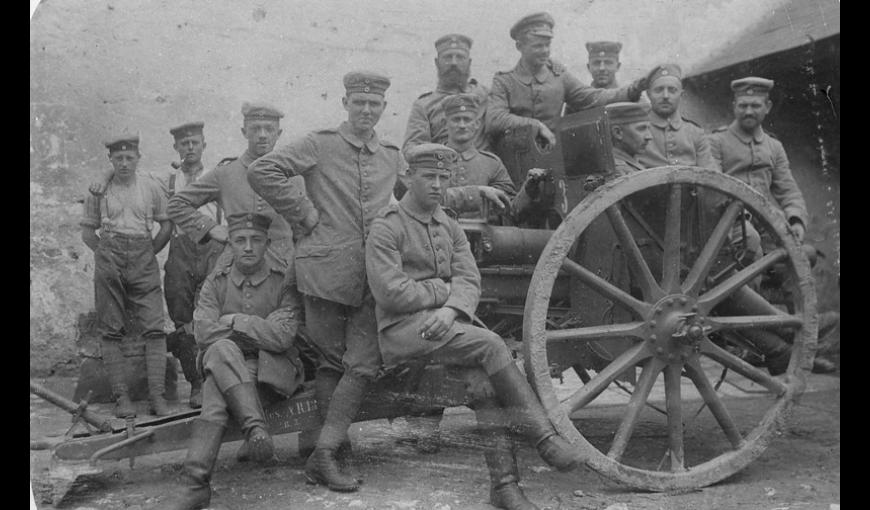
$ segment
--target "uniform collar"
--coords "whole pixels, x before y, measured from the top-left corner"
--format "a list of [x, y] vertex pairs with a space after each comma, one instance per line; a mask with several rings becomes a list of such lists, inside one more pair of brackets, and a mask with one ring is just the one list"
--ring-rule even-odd
[[469, 148], [461, 152], [457, 151], [459, 155], [463, 161], [467, 161], [475, 157], [479, 152], [477, 148], [472, 144]]
[[249, 281], [252, 286], [257, 286], [263, 282], [269, 275], [271, 269], [268, 262], [264, 260], [263, 264], [259, 270], [253, 274], [247, 275], [241, 273], [235, 265], [232, 265], [228, 276], [235, 286], [241, 287], [246, 279]]
[[635, 157], [630, 155], [622, 149], [613, 146], [612, 153], [614, 158], [625, 162], [631, 166], [635, 167], [639, 169], [643, 169], [643, 167]]
[[729, 126], [729, 131], [742, 142], [749, 145], [753, 138], [756, 143], [760, 143], [764, 140], [765, 134], [762, 127], [758, 125], [753, 135], [749, 135], [739, 128], [737, 120], [734, 120]]
[[[462, 89], [461, 93], [467, 93], [473, 89], [474, 89], [477, 84], [476, 80], [472, 78], [465, 85]], [[457, 94], [456, 92], [448, 91], [440, 87], [440, 84], [436, 86], [436, 92], [446, 95], [452, 95]]]
[[364, 146], [366, 146], [370, 153], [376, 153], [379, 147], [379, 140], [376, 132], [373, 129], [373, 136], [367, 141], [363, 141], [353, 133], [349, 122], [345, 121], [338, 128], [339, 133], [343, 139], [358, 149], [360, 149]]
[[429, 212], [421, 210], [416, 204], [411, 196], [411, 194], [406, 192], [402, 199], [399, 202], [399, 207], [411, 217], [424, 224], [429, 224], [433, 220], [443, 224], [447, 222], [448, 218], [442, 207], [439, 205], [434, 210]]
[[679, 130], [683, 124], [682, 116], [681, 118], [679, 111], [676, 111], [667, 118], [663, 118], [653, 112], [650, 112], [649, 117], [651, 124], [659, 128], [664, 129], [669, 125], [674, 130]]
[[237, 159], [245, 168], [249, 167], [252, 162], [258, 158], [252, 154], [249, 150], [247, 150]]
[[544, 83], [548, 78], [551, 73], [548, 65], [542, 66], [540, 70], [534, 75], [522, 64], [522, 60], [520, 59], [514, 69], [514, 72], [518, 80], [525, 85], [531, 85], [533, 77], [538, 83]]

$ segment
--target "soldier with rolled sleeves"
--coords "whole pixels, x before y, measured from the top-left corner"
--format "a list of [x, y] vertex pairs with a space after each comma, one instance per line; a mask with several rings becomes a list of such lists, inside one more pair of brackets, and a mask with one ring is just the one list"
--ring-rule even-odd
[[604, 109], [610, 125], [610, 131], [615, 170], [615, 176], [617, 177], [648, 168], [637, 159], [644, 152], [652, 138], [648, 115], [651, 107], [645, 103], [620, 102], [607, 105]]
[[621, 66], [619, 59], [619, 54], [622, 48], [622, 42], [606, 41], [593, 41], [585, 44], [588, 54], [587, 69], [592, 77], [592, 81], [591, 85], [596, 88], [611, 89], [619, 88], [616, 78], [616, 73]]
[[[167, 348], [179, 361], [185, 378], [191, 385], [189, 404], [191, 408], [200, 408], [202, 400], [201, 391], [202, 379], [196, 368], [196, 346], [193, 334], [192, 316], [197, 294], [205, 278], [213, 268], [217, 257], [223, 249], [223, 245], [215, 241], [195, 243], [178, 228], [174, 226], [169, 243], [169, 251], [164, 268], [164, 295], [169, 315], [177, 330], [166, 336]], [[173, 147], [182, 159], [180, 163], [173, 162], [169, 173], [155, 172], [145, 174], [157, 180], [163, 189], [167, 200], [179, 189], [199, 178], [203, 172], [202, 155], [206, 145], [203, 130], [205, 124], [201, 121], [193, 121], [177, 126], [168, 130], [174, 139]], [[115, 171], [110, 171], [90, 187], [91, 193], [98, 196], [103, 194]], [[222, 213], [216, 202], [200, 207], [201, 212], [220, 223]]]
[[[416, 359], [457, 366], [480, 368], [487, 374], [494, 396], [483, 409], [502, 409], [502, 417], [521, 430], [535, 445], [542, 459], [559, 470], [571, 470], [579, 464], [570, 444], [558, 435], [525, 378], [516, 366], [504, 341], [497, 334], [471, 324], [480, 296], [480, 275], [464, 232], [457, 222], [446, 215], [440, 204], [458, 160], [458, 154], [448, 147], [436, 144], [422, 144], [409, 150], [409, 190], [399, 202], [387, 206], [373, 223], [366, 244], [366, 275], [376, 303], [378, 340], [386, 370]], [[516, 460], [506, 443], [506, 432], [503, 427], [490, 432], [501, 437], [500, 446], [485, 455], [491, 476], [491, 503], [500, 508], [519, 509], [538, 508], [527, 500], [519, 488]], [[478, 422], [492, 421], [481, 414], [481, 402], [477, 402]]]
[[423, 143], [446, 143], [448, 135], [442, 102], [449, 96], [462, 93], [473, 95], [478, 100], [477, 117], [478, 124], [473, 139], [473, 145], [480, 150], [489, 150], [489, 142], [485, 135], [485, 118], [488, 89], [473, 79], [469, 79], [471, 62], [470, 51], [473, 42], [470, 37], [460, 34], [448, 34], [439, 38], [435, 43], [437, 55], [435, 61], [438, 77], [438, 82], [435, 90], [424, 93], [413, 103], [408, 120], [402, 149], [404, 153], [413, 146]]
[[405, 171], [405, 162], [397, 146], [379, 138], [374, 128], [386, 108], [385, 93], [390, 84], [389, 78], [369, 71], [347, 73], [342, 80], [347, 93], [341, 100], [348, 119], [335, 128], [314, 131], [259, 158], [248, 169], [248, 182], [288, 222], [300, 225], [303, 234], [298, 241], [295, 259], [299, 290], [303, 295], [307, 330], [320, 355], [317, 361], [315, 389], [319, 412], [324, 421], [316, 446], [306, 465], [306, 475], [311, 482], [327, 485], [331, 490], [356, 491], [359, 481], [341, 472], [336, 461], [336, 453], [341, 444], [347, 444], [347, 431], [357, 412], [369, 384], [377, 374], [380, 364], [373, 298], [366, 282], [365, 263], [365, 241], [371, 223], [379, 211], [390, 202], [398, 176]]
[[638, 157], [642, 164], [648, 168], [669, 165], [688, 165], [714, 169], [708, 138], [702, 128], [694, 122], [682, 116], [679, 109], [681, 96], [683, 91], [681, 68], [676, 64], [664, 64], [652, 75], [647, 92], [650, 102], [651, 110], [649, 117], [652, 141]]
[[274, 446], [265, 422], [262, 400], [292, 396], [302, 383], [303, 370], [293, 343], [300, 319], [301, 305], [295, 283], [295, 274], [282, 262], [264, 257], [269, 245], [270, 217], [261, 214], [243, 213], [228, 218], [229, 245], [232, 255], [226, 263], [222, 261], [204, 283], [194, 315], [196, 340], [202, 351], [202, 366], [205, 376], [202, 411], [192, 424], [192, 432], [180, 485], [168, 501], [160, 502], [158, 509], [191, 510], [208, 507], [211, 496], [210, 479], [230, 414], [239, 423], [249, 453], [255, 460], [266, 461], [274, 457]]
[[[548, 13], [542, 12], [529, 15], [519, 20], [510, 30], [510, 35], [516, 42], [516, 47], [521, 54], [519, 61], [511, 71], [496, 72], [491, 87], [487, 109], [487, 133], [494, 141], [498, 138], [508, 137], [510, 149], [501, 149], [522, 152], [530, 150], [527, 139], [516, 135], [527, 131], [546, 148], [556, 145], [556, 138], [551, 130], [560, 116], [564, 104], [574, 112], [615, 102], [637, 101], [642, 91], [646, 88], [647, 78], [641, 78], [626, 86], [616, 89], [602, 89], [590, 87], [583, 84], [560, 64], [550, 58], [550, 46], [553, 35], [554, 20]], [[507, 167], [515, 184], [523, 182], [526, 169], [515, 168], [514, 154], [498, 154]]]
[[[711, 151], [715, 168], [745, 182], [772, 202], [778, 205], [786, 217], [789, 229], [799, 243], [803, 243], [808, 221], [808, 213], [803, 196], [792, 175], [787, 156], [782, 144], [763, 129], [762, 124], [772, 106], [769, 94], [774, 85], [774, 80], [756, 77], [748, 77], [732, 81], [734, 121], [729, 125], [715, 130], [710, 138]], [[775, 375], [785, 371], [790, 357], [790, 345], [776, 336], [768, 336], [763, 344], [755, 342], [765, 354], [768, 370]], [[753, 251], [751, 258], [760, 258], [769, 246], [771, 241], [760, 235], [750, 220], [743, 225], [732, 229], [731, 240], [734, 244], [741, 241], [743, 227], [746, 233], [746, 245]], [[823, 373], [837, 369], [834, 363], [820, 356], [816, 356], [812, 371]], [[828, 314], [820, 325], [820, 331], [829, 330], [840, 317]], [[815, 251], [810, 245], [803, 245], [811, 261], [815, 262]]]
[[[151, 412], [159, 416], [169, 415], [170, 411], [163, 395], [166, 369], [166, 336], [162, 326], [164, 321], [159, 269], [156, 256], [165, 246], [171, 234], [172, 227], [166, 212], [166, 197], [155, 180], [136, 176], [140, 156], [138, 135], [121, 135], [105, 142], [114, 171], [114, 177], [103, 195], [85, 197], [83, 218], [80, 222], [83, 242], [94, 252], [95, 266], [94, 281], [96, 314], [101, 338], [101, 352], [116, 402], [115, 415], [119, 417], [135, 416], [136, 410], [130, 400], [126, 383], [127, 363], [121, 349], [125, 323], [125, 304], [132, 304], [132, 318], [141, 326], [145, 345], [146, 368]], [[155, 221], [161, 228], [152, 239], [152, 228]]]
[[[249, 146], [239, 158], [225, 158], [212, 170], [176, 192], [169, 201], [168, 212], [173, 222], [196, 243], [204, 243], [210, 240], [226, 245], [228, 239], [227, 228], [199, 209], [204, 205], [212, 202], [220, 205], [225, 215], [230, 216], [248, 212], [254, 212], [268, 216], [272, 220], [269, 232], [270, 246], [267, 256], [287, 261], [293, 254], [293, 232], [284, 219], [261, 197], [248, 184], [246, 172], [250, 164], [256, 159], [272, 150], [282, 132], [279, 120], [285, 115], [274, 106], [261, 102], [245, 102], [242, 106], [243, 124], [241, 131]], [[225, 249], [222, 258], [228, 258], [231, 250]]]

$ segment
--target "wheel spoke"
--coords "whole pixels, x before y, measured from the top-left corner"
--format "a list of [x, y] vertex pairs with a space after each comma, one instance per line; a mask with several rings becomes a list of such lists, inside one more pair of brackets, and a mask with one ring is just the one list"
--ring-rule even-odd
[[703, 371], [696, 358], [689, 361], [686, 366], [686, 373], [692, 381], [732, 445], [736, 449], [740, 448], [743, 443], [743, 439], [736, 424]]
[[742, 202], [734, 201], [727, 207], [707, 241], [686, 278], [683, 287], [683, 293], [694, 296], [699, 293], [718, 253], [721, 249], [734, 222], [742, 207]]
[[615, 233], [626, 256], [630, 269], [642, 291], [645, 299], [653, 302], [663, 297], [664, 293], [655, 280], [624, 218], [617, 204], [608, 208], [606, 212]]
[[633, 322], [622, 324], [612, 324], [596, 326], [555, 330], [547, 330], [546, 335], [547, 341], [555, 341], [566, 340], [583, 341], [600, 340], [608, 338], [618, 338], [627, 336], [640, 337], [642, 333], [645, 323], [641, 322]]
[[666, 215], [665, 235], [661, 287], [666, 293], [676, 293], [680, 292], [679, 278], [682, 265], [680, 244], [681, 238], [681, 209], [682, 187], [679, 183], [671, 186]]
[[621, 374], [641, 361], [651, 356], [645, 342], [641, 342], [626, 350], [610, 363], [594, 377], [564, 402], [569, 410], [570, 414], [584, 407], [597, 397], [602, 391]]
[[671, 466], [671, 471], [676, 472], [685, 471], [682, 412], [681, 385], [681, 365], [668, 365], [664, 371], [666, 402], [669, 437], [669, 446]]
[[625, 414], [615, 435], [610, 449], [606, 455], [610, 458], [619, 461], [623, 454], [633, 431], [637, 424], [639, 417], [650, 392], [659, 373], [663, 367], [663, 363], [656, 358], [651, 358], [644, 366], [635, 389], [627, 404]]
[[762, 272], [787, 256], [787, 251], [783, 248], [779, 248], [769, 253], [740, 271], [731, 276], [711, 290], [701, 296], [698, 301], [698, 306], [702, 313], [708, 313], [719, 303]]
[[648, 312], [650, 307], [645, 303], [639, 300], [600, 277], [579, 264], [567, 258], [563, 262], [562, 267], [585, 284], [605, 297], [621, 304], [629, 310], [634, 312], [639, 318], [643, 318]]
[[791, 328], [803, 326], [803, 319], [797, 316], [784, 314], [782, 315], [764, 315], [742, 316], [718, 317], [714, 316], [706, 318], [706, 322], [713, 328], [707, 333], [725, 330], [738, 330], [764, 328], [764, 329], [777, 328]]
[[779, 396], [783, 394], [787, 391], [787, 386], [783, 383], [766, 373], [727, 351], [721, 348], [705, 337], [700, 343], [702, 353], [726, 367], [763, 386]]

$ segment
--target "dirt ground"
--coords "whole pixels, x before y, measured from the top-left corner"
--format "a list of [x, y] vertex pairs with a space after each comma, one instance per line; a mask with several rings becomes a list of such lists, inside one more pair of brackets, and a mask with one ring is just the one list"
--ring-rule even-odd
[[[357, 423], [350, 430], [356, 456], [353, 467], [365, 481], [360, 491], [346, 495], [304, 483], [303, 460], [297, 458], [296, 434], [277, 435], [278, 460], [266, 465], [236, 462], [234, 455], [239, 442], [224, 443], [213, 479], [212, 508], [247, 510], [284, 509], [360, 509], [431, 510], [488, 509], [489, 481], [480, 447], [473, 431], [474, 414], [465, 407], [448, 409], [442, 427], [441, 449], [437, 454], [421, 455], [406, 441], [410, 431], [404, 418]], [[754, 463], [719, 484], [696, 491], [677, 494], [632, 492], [584, 467], [569, 473], [558, 473], [545, 466], [531, 446], [524, 444], [517, 450], [522, 481], [527, 496], [546, 510], [693, 510], [697, 509], [838, 510], [840, 498], [840, 375], [811, 375], [808, 390], [796, 405], [784, 431]], [[180, 474], [184, 450], [136, 458], [133, 470], [126, 460], [101, 462], [99, 474], [80, 476], [56, 505], [51, 504], [51, 491], [48, 476], [49, 450], [31, 450], [31, 478], [39, 509], [143, 509], [158, 505]], [[617, 426], [623, 409], [615, 395], [584, 409], [577, 426], [591, 443], [609, 438]], [[32, 395], [31, 402], [31, 443], [59, 438], [69, 426], [69, 416]], [[631, 458], [658, 458], [665, 436], [656, 412], [646, 411], [626, 455]], [[707, 411], [686, 420], [687, 454], [714, 448], [723, 435]], [[737, 422], [750, 422], [767, 409], [769, 398], [733, 390], [724, 393], [728, 407]], [[64, 377], [39, 381], [61, 393], [73, 393], [74, 381]], [[97, 405], [97, 410], [111, 411], [108, 405]]]

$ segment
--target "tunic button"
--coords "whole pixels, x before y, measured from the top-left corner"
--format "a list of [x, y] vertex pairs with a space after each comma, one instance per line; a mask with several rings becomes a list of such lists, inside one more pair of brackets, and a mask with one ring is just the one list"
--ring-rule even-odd
[[246, 303], [244, 306], [246, 308], [251, 308], [251, 305]]
[[251, 294], [250, 293], [246, 293], [245, 296], [245, 297], [250, 298], [251, 296]]
[[262, 206], [257, 206], [257, 210], [260, 211], [258, 210], [262, 210]]

